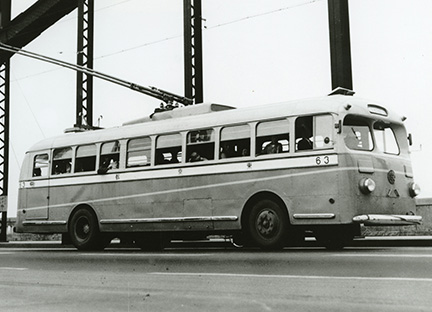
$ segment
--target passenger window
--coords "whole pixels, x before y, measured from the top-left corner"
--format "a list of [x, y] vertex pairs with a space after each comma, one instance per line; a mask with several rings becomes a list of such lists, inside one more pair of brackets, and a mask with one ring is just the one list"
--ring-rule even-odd
[[349, 115], [345, 117], [343, 124], [343, 129], [344, 141], [347, 147], [354, 150], [358, 150], [371, 151], [373, 148], [373, 144], [371, 132], [369, 126], [369, 121]]
[[214, 129], [206, 129], [202, 130], [193, 131], [189, 132], [187, 136], [187, 148], [186, 153], [188, 162], [194, 162], [206, 160], [213, 160], [214, 158], [215, 141], [214, 136]]
[[385, 153], [397, 155], [401, 152], [400, 151], [393, 129], [389, 126], [391, 125], [386, 125], [378, 122], [374, 124], [374, 134], [376, 142], [378, 148]]
[[126, 167], [132, 167], [149, 166], [151, 163], [151, 141], [150, 137], [145, 137], [139, 138], [129, 140], [127, 147], [127, 162]]
[[277, 120], [279, 121], [260, 122], [257, 126], [256, 151], [258, 155], [280, 153], [284, 153], [289, 152], [289, 125], [287, 120]]
[[170, 134], [168, 135], [162, 135], [157, 138], [156, 146], [155, 163], [156, 165], [165, 164], [173, 164], [181, 162], [182, 158], [181, 148], [182, 144], [181, 134]]
[[120, 145], [119, 141], [112, 141], [114, 142], [109, 142], [103, 143], [101, 147], [101, 151], [100, 168], [109, 169], [117, 169], [119, 168], [120, 150]]
[[55, 175], [63, 174], [72, 172], [71, 171], [72, 161], [72, 148], [68, 147], [67, 148], [63, 148], [55, 149], [53, 153], [53, 157], [52, 174]]
[[333, 148], [333, 131], [334, 127], [333, 118], [331, 115], [320, 115], [316, 116], [310, 116], [298, 117], [295, 122], [296, 151], [324, 149], [328, 149]]
[[36, 155], [34, 158], [32, 174], [33, 177], [46, 177], [48, 176], [49, 158], [48, 154], [39, 154], [41, 155]]
[[313, 132], [313, 117], [311, 116], [307, 116], [305, 117], [300, 117], [296, 119], [295, 124], [296, 151], [306, 150], [310, 150], [313, 149], [313, 144], [312, 140]]
[[86, 145], [78, 146], [76, 153], [75, 168], [75, 172], [85, 172], [94, 171], [96, 167], [96, 146], [93, 144], [89, 145]]
[[220, 144], [221, 148], [220, 153], [220, 159], [227, 158], [244, 157], [250, 155], [250, 129], [249, 125], [240, 125], [236, 126], [224, 127], [221, 132], [221, 140]]

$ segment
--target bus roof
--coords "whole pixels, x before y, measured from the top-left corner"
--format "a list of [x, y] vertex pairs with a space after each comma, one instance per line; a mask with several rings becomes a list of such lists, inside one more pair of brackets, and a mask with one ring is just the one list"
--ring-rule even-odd
[[291, 116], [326, 113], [343, 114], [354, 114], [372, 117], [395, 123], [402, 123], [402, 117], [370, 101], [352, 96], [338, 95], [299, 100], [242, 108], [238, 108], [217, 104], [206, 103], [178, 108], [170, 112], [156, 113], [166, 116], [139, 119], [117, 127], [84, 132], [68, 133], [54, 137], [45, 139], [32, 146], [29, 151], [35, 151], [58, 147], [107, 141], [135, 137], [190, 130], [207, 128], [232, 124], [269, 119], [274, 119]]

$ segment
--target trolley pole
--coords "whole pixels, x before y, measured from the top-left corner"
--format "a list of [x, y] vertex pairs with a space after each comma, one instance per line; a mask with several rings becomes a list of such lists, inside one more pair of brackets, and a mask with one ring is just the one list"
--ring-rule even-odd
[[[0, 203], [1, 219], [0, 242], [7, 242], [7, 206], [9, 159], [9, 118], [10, 108], [9, 110], [10, 102], [10, 60], [8, 59], [0, 65]], [[10, 22], [11, 12], [11, 0], [2, 0], [0, 3], [0, 28], [4, 27]]]
[[331, 66], [332, 88], [333, 90], [339, 87], [341, 87], [352, 90], [353, 89], [351, 60], [350, 43], [349, 15], [348, 4], [348, 0], [328, 0], [329, 24], [330, 44]]

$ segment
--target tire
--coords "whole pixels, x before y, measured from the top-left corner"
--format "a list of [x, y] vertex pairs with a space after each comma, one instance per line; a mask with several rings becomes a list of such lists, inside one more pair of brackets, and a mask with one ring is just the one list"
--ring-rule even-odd
[[262, 249], [273, 250], [282, 249], [286, 243], [288, 235], [289, 223], [288, 216], [285, 210], [281, 205], [274, 201], [269, 199], [263, 199], [254, 204], [248, 216], [247, 229], [249, 238], [252, 243]]
[[99, 230], [97, 219], [93, 212], [85, 208], [81, 208], [74, 212], [70, 220], [69, 231], [69, 236], [72, 243], [78, 250], [83, 250], [87, 251], [92, 250], [102, 250], [109, 244], [111, 240], [107, 237], [102, 235]]

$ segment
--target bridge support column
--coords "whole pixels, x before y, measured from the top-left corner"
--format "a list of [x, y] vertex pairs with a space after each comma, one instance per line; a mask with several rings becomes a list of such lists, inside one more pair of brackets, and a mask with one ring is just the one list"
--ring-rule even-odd
[[[0, 203], [1, 219], [0, 242], [7, 242], [7, 206], [8, 184], [9, 158], [9, 135], [10, 91], [10, 60], [8, 59], [0, 65]], [[10, 21], [11, 13], [11, 0], [2, 0], [0, 3], [0, 27], [1, 29], [7, 25]]]

